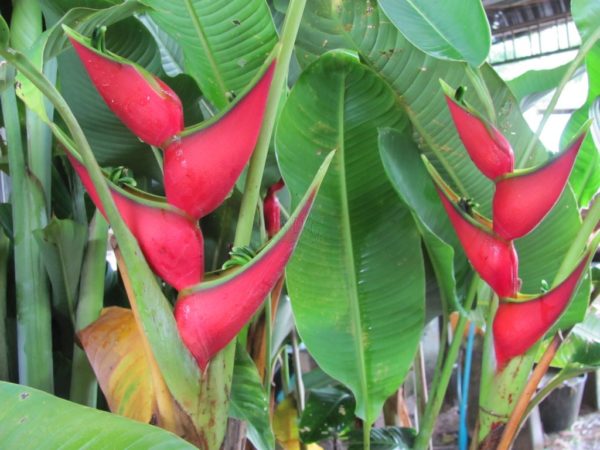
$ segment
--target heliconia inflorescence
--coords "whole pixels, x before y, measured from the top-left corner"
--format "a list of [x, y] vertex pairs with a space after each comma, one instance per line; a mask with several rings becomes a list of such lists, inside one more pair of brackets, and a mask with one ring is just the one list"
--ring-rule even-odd
[[449, 86], [440, 80], [445, 93], [446, 101], [458, 134], [471, 159], [480, 171], [487, 177], [494, 180], [513, 171], [514, 167], [514, 156], [512, 148], [507, 139], [491, 124], [465, 105], [460, 103], [461, 99], [457, 99], [455, 94]]
[[486, 282], [502, 297], [511, 297], [517, 294], [520, 284], [518, 276], [518, 258], [513, 243], [502, 238], [494, 233], [488, 221], [475, 213], [469, 214], [460, 206], [460, 198], [446, 185], [430, 163], [424, 157], [424, 162], [436, 185], [436, 189], [456, 233], [468, 259], [473, 267]]
[[268, 188], [266, 196], [263, 203], [263, 211], [266, 231], [269, 238], [273, 237], [281, 228], [281, 205], [277, 197], [276, 193], [284, 187], [283, 179], [280, 180]]
[[164, 180], [166, 196], [169, 202], [197, 218], [205, 216], [221, 204], [230, 192], [248, 161], [256, 144], [262, 124], [264, 113], [275, 66], [273, 61], [254, 86], [244, 95], [237, 99], [231, 108], [215, 120], [196, 129], [187, 130], [171, 142], [165, 151], [164, 168]]
[[[199, 283], [203, 279], [204, 265], [204, 243], [202, 234], [195, 220], [182, 211], [157, 199], [153, 201], [143, 197], [137, 197], [130, 192], [115, 185], [107, 180], [111, 194], [119, 212], [128, 228], [137, 240], [144, 255], [153, 271], [171, 285], [179, 290], [191, 285]], [[103, 206], [87, 171], [80, 161], [73, 154], [67, 154], [70, 161], [95, 205], [102, 213], [106, 217]]]
[[164, 82], [141, 67], [133, 63], [108, 52], [102, 52], [92, 46], [91, 40], [67, 27], [63, 27], [86, 70], [92, 82], [107, 105], [131, 131], [143, 141], [155, 146], [162, 146], [175, 135], [181, 132], [184, 127], [182, 104], [178, 96]]
[[273, 238], [267, 246], [250, 262], [234, 273], [216, 281], [203, 283], [182, 291], [175, 306], [175, 316], [182, 339], [202, 369], [206, 368], [209, 360], [233, 339], [256, 312], [280, 278], [297, 242], [322, 180], [333, 156], [331, 153], [323, 163], [307, 193], [286, 224]]
[[515, 239], [525, 236], [539, 224], [557, 202], [564, 189], [576, 159], [578, 152], [585, 137], [584, 131], [570, 145], [566, 150], [540, 167], [512, 173], [502, 178], [496, 182], [495, 191], [493, 199], [493, 226], [495, 231], [506, 239]]
[[502, 369], [509, 360], [524, 353], [528, 350], [547, 333], [551, 326], [557, 321], [568, 305], [580, 281], [590, 259], [587, 254], [569, 276], [555, 288], [534, 299], [519, 303], [502, 301], [499, 306], [494, 319], [493, 326], [494, 345], [498, 369]]
[[532, 169], [514, 171], [514, 155], [508, 140], [491, 124], [475, 112], [461, 99], [465, 89], [460, 88], [455, 92], [442, 81], [442, 87], [446, 95], [446, 101], [460, 138], [473, 162], [482, 173], [493, 181], [495, 187], [492, 208], [492, 222], [473, 211], [470, 201], [462, 199], [449, 188], [425, 157], [425, 164], [436, 184], [438, 193], [468, 259], [473, 267], [502, 300], [493, 325], [496, 355], [499, 371], [512, 358], [525, 352], [550, 329], [565, 309], [586, 266], [587, 257], [563, 283], [550, 292], [531, 300], [524, 300], [525, 296], [519, 293], [518, 258], [512, 241], [530, 233], [547, 215], [557, 202], [565, 187], [587, 130], [578, 135], [565, 151], [544, 164]]

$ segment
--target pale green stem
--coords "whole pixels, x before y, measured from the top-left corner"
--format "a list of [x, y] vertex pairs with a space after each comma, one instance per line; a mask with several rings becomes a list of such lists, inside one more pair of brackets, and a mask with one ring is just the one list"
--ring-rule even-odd
[[526, 165], [543, 130], [555, 107], [564, 88], [573, 76], [575, 72], [582, 64], [587, 54], [590, 50], [600, 38], [600, 27], [597, 27], [594, 32], [582, 44], [575, 58], [570, 64], [553, 95], [538, 127], [535, 133], [532, 137], [520, 161], [519, 167]]
[[17, 304], [17, 327], [19, 382], [49, 392], [53, 393], [53, 367], [50, 299], [46, 275], [35, 240], [31, 238], [31, 232], [43, 226], [41, 219], [46, 217], [43, 199], [35, 190], [39, 187], [28, 177], [14, 86], [10, 83], [1, 96], [2, 109], [9, 150], [8, 155], [12, 187], [12, 208], [14, 232], [14, 249]]
[[[438, 384], [434, 386], [424, 414], [420, 429], [415, 441], [414, 449], [420, 449], [427, 448], [437, 418], [450, 380], [454, 365], [457, 359], [465, 330], [468, 322], [468, 316], [460, 315], [448, 353], [447, 357], [444, 363]], [[475, 274], [471, 282], [464, 306], [466, 310], [470, 310], [474, 302], [480, 281], [479, 275]]]
[[5, 235], [4, 231], [0, 228], [0, 381], [9, 381], [9, 371], [8, 366], [9, 362], [9, 358], [7, 338], [6, 317], [7, 295], [7, 278], [8, 264], [10, 249], [10, 239]]
[[[89, 235], [86, 252], [81, 274], [79, 299], [77, 307], [75, 331], [79, 332], [98, 318], [103, 306], [105, 272], [106, 268], [106, 255], [108, 231], [108, 225], [97, 209], [89, 228]], [[74, 347], [70, 393], [70, 400], [91, 407], [96, 407], [97, 393], [97, 383], [96, 378], [85, 353], [79, 346], [75, 345]]]

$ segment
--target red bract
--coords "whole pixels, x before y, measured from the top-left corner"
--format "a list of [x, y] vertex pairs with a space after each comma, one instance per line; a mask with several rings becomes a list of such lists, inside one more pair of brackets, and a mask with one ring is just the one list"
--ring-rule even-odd
[[[147, 198], [137, 198], [132, 193], [120, 188], [109, 182], [109, 187], [114, 201], [125, 223], [138, 242], [143, 253], [154, 272], [178, 290], [198, 283], [202, 280], [204, 268], [204, 258], [203, 237], [195, 221], [185, 213], [165, 203]], [[81, 179], [88, 193], [96, 206], [106, 218], [104, 208], [100, 201], [95, 188], [84, 166], [72, 155], [68, 153], [68, 158]]]
[[275, 193], [284, 187], [284, 183], [282, 179], [276, 183], [269, 187], [263, 204], [265, 225], [268, 237], [271, 238], [281, 229], [281, 205]]
[[589, 258], [585, 257], [571, 274], [557, 287], [535, 299], [520, 303], [503, 302], [500, 304], [493, 323], [494, 344], [498, 370], [502, 369], [510, 359], [523, 354], [545, 335], [551, 327], [559, 318], [568, 305], [583, 274]]
[[491, 229], [488, 220], [476, 214], [469, 216], [459, 205], [459, 198], [444, 182], [431, 165], [425, 159], [425, 163], [436, 184], [436, 189], [468, 259], [481, 278], [501, 297], [512, 297], [516, 295], [520, 284], [518, 277], [518, 258], [512, 241], [507, 241], [494, 233]]
[[445, 98], [457, 131], [464, 146], [473, 162], [484, 175], [493, 180], [513, 171], [514, 165], [514, 157], [512, 147], [506, 139], [494, 126], [457, 103], [454, 98], [454, 94], [449, 86], [442, 82], [442, 86], [446, 93]]
[[493, 202], [493, 225], [494, 231], [506, 239], [517, 239], [527, 234], [537, 226], [557, 202], [564, 189], [570, 174], [582, 142], [585, 137], [585, 131], [561, 154], [540, 167], [509, 175], [497, 182]]
[[182, 291], [174, 312], [181, 338], [196, 360], [201, 369], [205, 369], [210, 359], [233, 339], [256, 312], [269, 292], [280, 278], [297, 242], [321, 182], [333, 155], [330, 155], [322, 165], [307, 193], [288, 222], [261, 252], [250, 262], [234, 273], [212, 282], [202, 283], [192, 288]]
[[219, 206], [230, 192], [250, 157], [258, 139], [275, 65], [274, 61], [255, 85], [224, 114], [207, 125], [184, 132], [180, 139], [175, 139], [166, 149], [164, 163], [164, 180], [166, 195], [169, 202], [196, 218], [203, 217]]
[[182, 105], [177, 95], [161, 80], [135, 64], [110, 54], [102, 53], [91, 47], [90, 40], [64, 26], [65, 31], [85, 68], [92, 82], [108, 106], [131, 131], [142, 140], [154, 146], [161, 146], [173, 136], [179, 133], [184, 127]]

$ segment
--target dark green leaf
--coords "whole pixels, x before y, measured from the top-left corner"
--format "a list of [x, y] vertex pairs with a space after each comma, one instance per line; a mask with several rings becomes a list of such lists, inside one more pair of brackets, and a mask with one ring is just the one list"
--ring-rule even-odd
[[144, 3], [153, 8], [149, 14], [159, 27], [179, 43], [183, 52], [184, 71], [193, 77], [208, 100], [220, 110], [225, 108], [231, 99], [231, 93], [238, 93], [246, 87], [267, 58], [277, 39], [267, 2], [260, 0], [214, 0], [209, 2], [200, 0], [185, 0], [176, 2], [169, 0], [144, 0]]
[[265, 450], [274, 449], [275, 443], [273, 432], [270, 425], [269, 404], [257, 370], [252, 360], [244, 348], [238, 344], [236, 350], [236, 357], [233, 376], [230, 409], [231, 417], [246, 421], [248, 425], [248, 437], [257, 450]]
[[43, 261], [49, 276], [53, 292], [53, 302], [55, 307], [60, 313], [74, 321], [75, 304], [76, 300], [80, 273], [87, 236], [87, 230], [85, 226], [68, 219], [62, 220], [53, 218], [43, 230], [36, 230], [34, 234], [40, 249]]
[[355, 56], [347, 52], [329, 52], [303, 72], [291, 92], [282, 112], [276, 135], [276, 144], [280, 168], [295, 205], [309, 183], [306, 174], [314, 172], [328, 153], [335, 148], [337, 152], [316, 200], [297, 248], [286, 272], [288, 287], [299, 333], [311, 354], [325, 371], [349, 387], [357, 398], [357, 415], [370, 423], [375, 420], [385, 399], [398, 388], [411, 365], [422, 330], [424, 317], [424, 271], [419, 237], [410, 212], [401, 204], [386, 177], [377, 149], [377, 127], [405, 128], [406, 120], [392, 91], [374, 72], [359, 63]]
[[[413, 448], [413, 444], [416, 434], [415, 429], [394, 427], [380, 428], [372, 429], [370, 437], [371, 441], [370, 446], [371, 450], [409, 450]], [[348, 450], [359, 450], [363, 449], [362, 430], [355, 430], [350, 436], [348, 441], [349, 445]]]
[[[441, 6], [438, 0], [379, 0], [378, 4], [392, 22], [409, 41], [423, 51], [437, 58], [465, 61], [477, 68], [484, 62], [488, 55], [491, 43], [490, 29], [482, 3], [478, 0], [461, 0], [445, 1]], [[370, 5], [367, 3], [365, 14], [369, 14]]]
[[46, 448], [116, 448], [139, 449], [191, 449], [195, 447], [172, 434], [159, 428], [133, 421], [116, 415], [75, 404], [29, 387], [4, 382], [0, 382], [0, 402], [2, 406], [0, 413], [0, 441], [5, 448], [33, 449]]
[[3, 16], [0, 16], [0, 48], [4, 49], [8, 46], [10, 35], [10, 31], [8, 26]]
[[300, 418], [299, 429], [302, 442], [307, 443], [315, 442], [338, 436], [347, 430], [353, 423], [355, 419], [354, 414], [355, 403], [354, 399], [350, 393], [342, 389], [330, 387], [329, 388], [317, 389], [311, 390], [306, 401], [306, 406]]

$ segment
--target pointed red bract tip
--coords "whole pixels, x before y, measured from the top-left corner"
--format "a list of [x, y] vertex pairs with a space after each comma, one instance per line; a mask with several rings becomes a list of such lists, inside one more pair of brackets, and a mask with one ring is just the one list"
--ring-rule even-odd
[[472, 161], [485, 176], [493, 180], [514, 170], [514, 155], [511, 145], [506, 139], [494, 126], [486, 123], [480, 118], [466, 110], [449, 97], [445, 96], [451, 115], [460, 138]]
[[566, 309], [587, 266], [588, 257], [585, 257], [571, 274], [557, 287], [535, 299], [520, 303], [502, 302], [499, 306], [493, 324], [494, 345], [498, 371], [502, 370], [511, 359], [524, 353], [543, 337]]
[[156, 146], [161, 146], [173, 136], [181, 132], [184, 128], [182, 104], [177, 95], [162, 81], [139, 66], [115, 60], [84, 45], [72, 37], [69, 37], [93, 84], [107, 105], [122, 122], [138, 137], [149, 144]]
[[275, 193], [284, 187], [284, 183], [281, 178], [279, 181], [268, 188], [266, 197], [263, 204], [265, 227], [269, 238], [273, 237], [281, 228], [281, 205]]
[[268, 294], [280, 278], [297, 242], [317, 192], [313, 192], [300, 210], [293, 222], [272, 239], [271, 244], [252, 261], [230, 277], [207, 287], [200, 285], [180, 294], [181, 298], [176, 303], [174, 312], [181, 338], [196, 360], [200, 368], [204, 370], [211, 358], [234, 338], [257, 311]]
[[166, 149], [164, 163], [164, 180], [166, 196], [169, 202], [196, 218], [203, 217], [218, 207], [228, 195], [248, 161], [255, 147], [262, 124], [267, 100], [275, 66], [274, 61], [255, 86], [218, 120], [207, 127], [175, 139]]
[[468, 259], [475, 270], [481, 277], [501, 297], [512, 297], [516, 295], [520, 286], [520, 282], [518, 278], [518, 258], [513, 243], [493, 234], [492, 230], [485, 230], [482, 224], [472, 223], [463, 213], [458, 211], [458, 207], [449, 201], [445, 194], [440, 188], [435, 187]]
[[565, 187], [584, 138], [586, 134], [582, 134], [574, 141], [566, 151], [539, 168], [520, 174], [516, 174], [497, 181], [493, 201], [493, 225], [494, 231], [505, 239], [512, 240], [525, 236], [539, 224], [557, 202]]
[[[204, 268], [204, 251], [203, 236], [195, 221], [184, 213], [165, 208], [153, 207], [148, 204], [141, 203], [129, 197], [109, 184], [112, 196], [118, 210], [126, 225], [137, 240], [144, 255], [149, 265], [155, 273], [176, 289], [180, 290], [198, 283], [202, 280]], [[95, 188], [84, 166], [72, 156], [67, 154], [70, 161], [95, 205], [106, 218], [104, 207], [100, 201]]]

